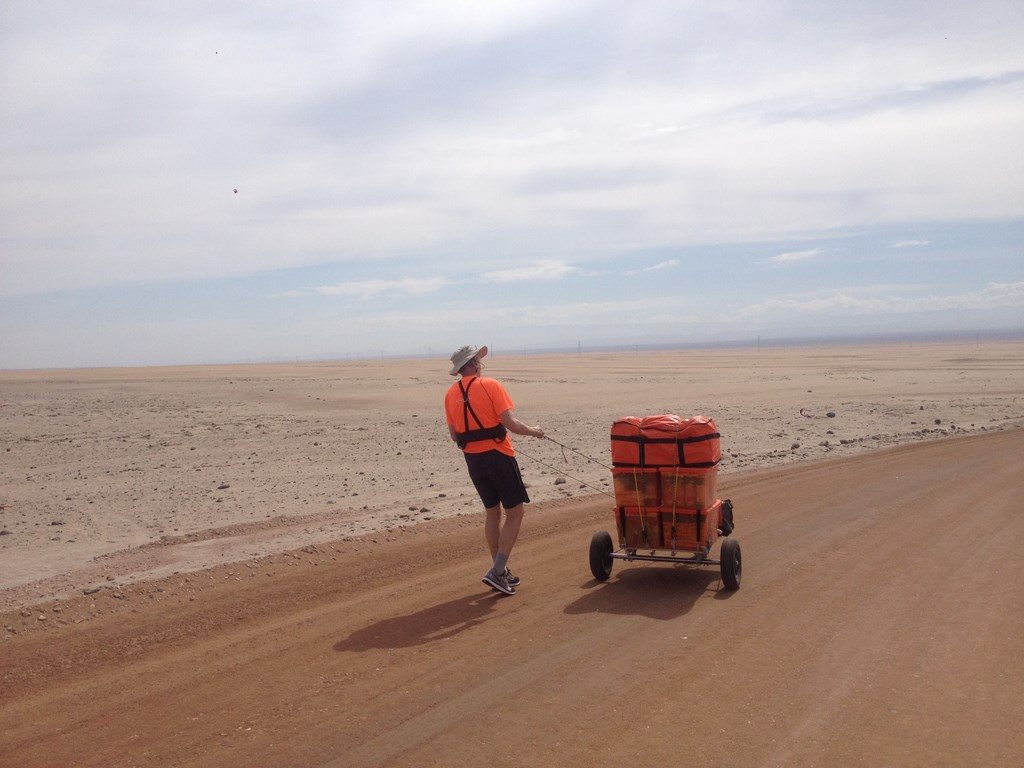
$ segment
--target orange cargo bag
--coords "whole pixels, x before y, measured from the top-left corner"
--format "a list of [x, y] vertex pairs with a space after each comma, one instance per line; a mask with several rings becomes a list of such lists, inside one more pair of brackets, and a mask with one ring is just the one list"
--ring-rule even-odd
[[691, 467], [709, 467], [714, 466], [721, 460], [720, 435], [714, 421], [707, 417], [698, 415], [685, 420], [678, 437], [679, 441], [680, 466]]
[[670, 509], [674, 507], [682, 509], [707, 509], [715, 503], [717, 491], [717, 465], [704, 469], [700, 468], [674, 467], [660, 469], [661, 501], [663, 508]]
[[685, 424], [684, 420], [673, 414], [664, 414], [642, 418], [640, 426], [643, 441], [645, 465], [654, 467], [677, 466], [681, 463], [681, 454], [678, 442], [679, 435]]
[[710, 545], [716, 540], [721, 514], [722, 501], [718, 500], [707, 510], [688, 510], [684, 512], [677, 511], [675, 515], [662, 508], [661, 517], [663, 547], [675, 550], [697, 550]]
[[656, 509], [646, 509], [626, 506], [616, 508], [616, 516], [619, 547], [629, 549], [657, 549], [662, 547], [662, 529], [661, 516]]
[[630, 467], [632, 468], [613, 468], [612, 473], [616, 504], [620, 506], [647, 507], [657, 507], [660, 502], [660, 486], [658, 470], [653, 468]]
[[641, 419], [633, 415], [616, 420], [613, 424], [611, 430], [611, 453], [613, 466], [623, 466], [627, 467], [644, 465], [642, 436], [640, 427]]
[[670, 467], [679, 466], [705, 468], [716, 465], [720, 459], [720, 437], [713, 419], [698, 415], [685, 420], [669, 413], [640, 419], [636, 417], [625, 417], [614, 422], [611, 431], [612, 463], [614, 467]]

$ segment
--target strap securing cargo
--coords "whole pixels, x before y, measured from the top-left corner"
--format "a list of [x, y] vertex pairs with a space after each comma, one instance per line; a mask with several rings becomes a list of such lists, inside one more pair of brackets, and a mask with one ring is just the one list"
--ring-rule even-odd
[[638, 445], [639, 464], [613, 462], [613, 467], [630, 467], [637, 466], [641, 467], [646, 466], [645, 461], [645, 445], [646, 439], [642, 436], [636, 436], [616, 435], [612, 434], [610, 440], [615, 441], [635, 443]]
[[[621, 468], [642, 467], [662, 467], [677, 466], [697, 468], [709, 468], [717, 465], [720, 460], [708, 462], [687, 462], [684, 446], [714, 440], [718, 440], [721, 436], [719, 432], [692, 437], [677, 437], [651, 438], [640, 435], [611, 435], [611, 441], [631, 443], [638, 445], [638, 463], [613, 461], [613, 467]], [[648, 463], [645, 447], [649, 445], [671, 445], [676, 444], [678, 459], [676, 463]]]
[[671, 548], [674, 555], [676, 548], [676, 512], [678, 500], [679, 472], [676, 472], [674, 476], [673, 501], [672, 510], [671, 537], [672, 535]]
[[720, 433], [717, 432], [699, 436], [683, 438], [677, 438], [678, 442], [685, 443], [695, 443], [714, 439], [718, 439], [721, 437]]
[[641, 542], [645, 544], [650, 544], [650, 537], [647, 530], [645, 508], [640, 488], [640, 474], [635, 467], [633, 472], [635, 492], [637, 497], [637, 505], [640, 511], [641, 529]]

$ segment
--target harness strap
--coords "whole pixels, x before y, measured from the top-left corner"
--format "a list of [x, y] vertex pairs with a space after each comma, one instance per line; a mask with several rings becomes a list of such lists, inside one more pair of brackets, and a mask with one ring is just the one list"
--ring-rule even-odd
[[461, 379], [458, 383], [463, 400], [464, 408], [464, 416], [465, 432], [469, 432], [469, 416], [471, 413], [479, 428], [484, 428], [482, 423], [470, 404], [469, 397], [469, 391], [477, 379], [475, 378], [469, 382], [469, 385], [464, 387]]
[[[473, 378], [465, 388], [461, 380], [458, 383], [463, 400], [464, 408], [464, 431], [457, 433], [457, 444], [460, 449], [464, 449], [468, 443], [491, 439], [496, 443], [502, 442], [508, 433], [503, 423], [492, 427], [484, 427], [481, 421], [471, 406], [469, 399], [469, 391], [477, 379]], [[468, 419], [471, 414], [478, 427], [477, 429], [470, 429]]]

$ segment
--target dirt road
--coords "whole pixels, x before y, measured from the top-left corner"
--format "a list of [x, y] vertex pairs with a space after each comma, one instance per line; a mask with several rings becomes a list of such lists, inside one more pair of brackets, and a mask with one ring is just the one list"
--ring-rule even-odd
[[501, 598], [478, 582], [485, 566], [479, 521], [474, 517], [444, 520], [393, 533], [92, 594], [2, 616], [8, 639], [0, 644], [0, 766], [545, 766], [940, 766], [1021, 765], [1024, 756], [1024, 431], [1015, 431], [908, 446], [837, 461], [723, 478], [723, 492], [734, 500], [745, 578], [738, 593], [724, 592], [715, 569], [616, 563], [611, 581], [597, 585], [589, 574], [585, 552], [591, 533], [611, 523], [604, 498], [558, 502], [530, 514], [513, 565], [524, 581], [518, 595]]

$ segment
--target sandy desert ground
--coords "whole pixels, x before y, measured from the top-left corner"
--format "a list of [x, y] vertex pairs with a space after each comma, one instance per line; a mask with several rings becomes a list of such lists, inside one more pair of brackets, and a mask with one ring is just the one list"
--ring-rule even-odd
[[[89, 589], [115, 589], [127, 583], [378, 532], [384, 542], [400, 527], [460, 515], [477, 516], [479, 505], [458, 452], [448, 439], [439, 402], [451, 380], [446, 358], [274, 365], [0, 372], [0, 610]], [[722, 477], [746, 470], [784, 466], [829, 457], [847, 457], [894, 445], [1024, 426], [1024, 343], [958, 343], [714, 351], [679, 351], [529, 356], [492, 351], [486, 372], [505, 382], [524, 421], [543, 425], [549, 436], [589, 458], [549, 442], [519, 437], [520, 462], [534, 502], [595, 496], [609, 489], [608, 427], [619, 416], [669, 412], [713, 416], [723, 436]]]

